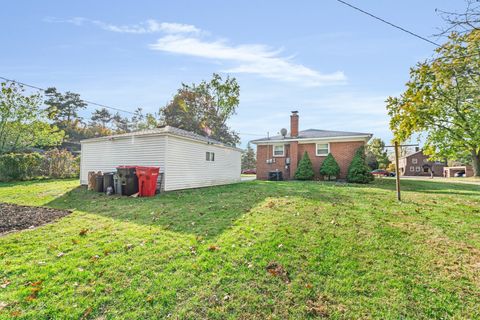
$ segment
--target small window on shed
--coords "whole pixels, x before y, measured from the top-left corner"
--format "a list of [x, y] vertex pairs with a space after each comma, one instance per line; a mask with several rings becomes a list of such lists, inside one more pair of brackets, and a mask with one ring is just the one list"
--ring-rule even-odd
[[421, 171], [421, 167], [419, 166], [416, 167], [416, 172], [420, 172]]
[[215, 161], [215, 153], [213, 152], [206, 152], [206, 161]]
[[412, 160], [412, 164], [417, 164], [418, 162], [416, 158], [413, 158]]
[[409, 170], [410, 168], [410, 172], [414, 172], [415, 169], [414, 166], [410, 166]]

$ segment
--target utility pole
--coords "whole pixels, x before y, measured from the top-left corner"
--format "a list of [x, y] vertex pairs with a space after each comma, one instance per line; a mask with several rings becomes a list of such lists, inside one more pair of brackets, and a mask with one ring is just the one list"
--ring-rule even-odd
[[385, 146], [385, 148], [394, 148], [395, 158], [395, 168], [396, 188], [397, 200], [401, 202], [401, 191], [400, 180], [399, 159], [399, 147], [419, 146], [417, 145], [419, 144], [409, 144], [401, 145], [396, 141], [395, 141], [393, 146]]
[[397, 200], [400, 201], [401, 201], [400, 179], [399, 160], [399, 146], [397, 141], [395, 141], [394, 146], [395, 155], [395, 159], [396, 185]]

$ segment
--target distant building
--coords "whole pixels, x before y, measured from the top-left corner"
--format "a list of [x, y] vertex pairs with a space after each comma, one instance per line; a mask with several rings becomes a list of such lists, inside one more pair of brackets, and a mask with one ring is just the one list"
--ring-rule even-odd
[[431, 176], [433, 171], [433, 176], [443, 176], [443, 169], [447, 166], [446, 162], [438, 161], [429, 161], [429, 156], [425, 155], [422, 150], [417, 149], [414, 153], [404, 156], [399, 159], [399, 172], [401, 176]]

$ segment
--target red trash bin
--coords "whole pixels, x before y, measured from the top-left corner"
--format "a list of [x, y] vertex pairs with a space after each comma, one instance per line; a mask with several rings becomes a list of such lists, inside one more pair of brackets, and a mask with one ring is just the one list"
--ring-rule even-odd
[[144, 197], [150, 197], [155, 195], [158, 176], [160, 167], [148, 167], [136, 166], [136, 174], [138, 178], [139, 196]]

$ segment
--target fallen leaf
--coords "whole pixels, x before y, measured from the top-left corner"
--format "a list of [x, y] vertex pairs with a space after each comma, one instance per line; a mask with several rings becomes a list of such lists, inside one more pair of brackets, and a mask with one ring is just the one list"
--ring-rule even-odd
[[211, 245], [208, 249], [210, 251], [216, 251], [220, 250], [220, 247], [219, 247], [215, 245]]
[[81, 229], [79, 233], [80, 236], [84, 236], [88, 233], [89, 229], [85, 228], [83, 229]]
[[0, 301], [0, 310], [2, 310], [4, 308], [8, 306], [8, 304], [6, 302]]
[[81, 318], [81, 319], [85, 319], [88, 318], [88, 317], [91, 313], [93, 311], [92, 307], [88, 307], [84, 312]]
[[286, 283], [290, 283], [289, 275], [287, 271], [283, 268], [283, 266], [278, 263], [274, 261], [272, 261], [267, 265], [266, 270], [272, 275], [280, 278]]
[[6, 288], [10, 283], [11, 285], [11, 281], [5, 279], [1, 285], [0, 284], [0, 288], [4, 288], [2, 289]]

